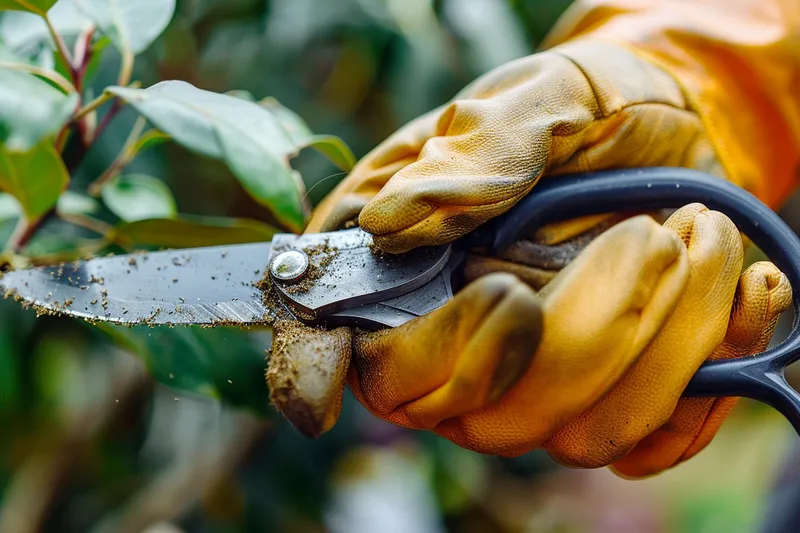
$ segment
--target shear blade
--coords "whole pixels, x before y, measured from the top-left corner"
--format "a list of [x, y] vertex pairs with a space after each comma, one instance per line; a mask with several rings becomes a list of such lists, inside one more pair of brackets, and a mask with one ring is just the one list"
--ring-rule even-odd
[[225, 324], [242, 325], [263, 323], [268, 311], [262, 302], [263, 295], [256, 285], [265, 277], [271, 249], [270, 242], [128, 254], [7, 272], [0, 280], [0, 284], [6, 295], [41, 311], [127, 325], [143, 324], [206, 325]]

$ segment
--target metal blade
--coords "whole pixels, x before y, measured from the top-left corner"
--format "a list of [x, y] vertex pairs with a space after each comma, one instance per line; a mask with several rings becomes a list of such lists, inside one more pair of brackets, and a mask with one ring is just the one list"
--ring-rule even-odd
[[272, 243], [253, 243], [227, 246], [172, 250], [105, 257], [51, 266], [12, 271], [0, 277], [0, 284], [7, 296], [34, 307], [38, 312], [62, 314], [98, 321], [106, 321], [121, 324], [174, 324], [241, 325], [263, 323], [268, 311], [262, 301], [263, 294], [256, 286], [266, 275]]

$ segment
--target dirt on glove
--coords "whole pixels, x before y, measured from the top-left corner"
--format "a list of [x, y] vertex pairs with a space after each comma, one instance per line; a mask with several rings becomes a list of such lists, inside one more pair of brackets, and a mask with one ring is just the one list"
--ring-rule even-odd
[[310, 437], [316, 437], [329, 430], [336, 422], [340, 414], [345, 381], [352, 353], [351, 329], [345, 326], [330, 331], [320, 327], [312, 327], [294, 320], [282, 320], [274, 323], [273, 341], [266, 377], [272, 404], [303, 434]]

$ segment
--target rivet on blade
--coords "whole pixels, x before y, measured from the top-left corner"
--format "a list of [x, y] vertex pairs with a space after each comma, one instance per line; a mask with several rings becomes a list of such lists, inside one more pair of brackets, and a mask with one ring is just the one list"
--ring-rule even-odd
[[279, 254], [273, 260], [270, 266], [270, 272], [273, 278], [285, 282], [292, 282], [301, 279], [307, 271], [309, 267], [309, 261], [308, 257], [304, 252], [297, 250], [290, 250]]

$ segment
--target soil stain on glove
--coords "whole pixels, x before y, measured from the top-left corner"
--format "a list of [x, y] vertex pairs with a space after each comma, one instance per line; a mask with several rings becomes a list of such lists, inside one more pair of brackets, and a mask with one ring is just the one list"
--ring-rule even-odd
[[340, 414], [345, 381], [352, 353], [352, 336], [350, 328], [342, 327], [332, 330], [307, 326], [297, 321], [278, 321], [273, 324], [274, 330], [273, 342], [266, 377], [272, 403], [300, 432], [309, 437], [316, 437], [329, 430], [336, 422]]

